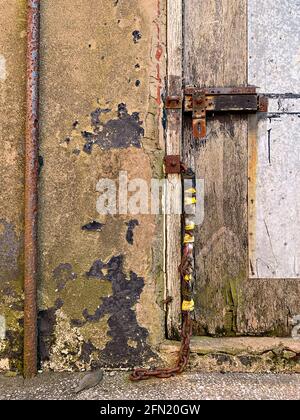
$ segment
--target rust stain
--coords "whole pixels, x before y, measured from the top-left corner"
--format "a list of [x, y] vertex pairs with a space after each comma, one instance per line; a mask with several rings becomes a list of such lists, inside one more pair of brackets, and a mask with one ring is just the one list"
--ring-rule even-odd
[[39, 24], [40, 0], [28, 0], [27, 23], [27, 85], [26, 92], [27, 98], [26, 121], [25, 150], [25, 193], [24, 232], [24, 344], [24, 374], [28, 379], [37, 373], [37, 333], [36, 329], [37, 321], [36, 293], [37, 275], [37, 193], [38, 171], [38, 110], [39, 106], [38, 102], [39, 48]]
[[156, 57], [156, 60], [159, 61], [161, 57], [163, 50], [161, 45], [158, 45], [155, 57]]

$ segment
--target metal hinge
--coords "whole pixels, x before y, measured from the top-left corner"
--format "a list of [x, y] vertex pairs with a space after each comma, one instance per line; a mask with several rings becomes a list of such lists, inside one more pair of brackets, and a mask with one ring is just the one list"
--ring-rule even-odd
[[208, 113], [240, 112], [242, 113], [246, 112], [250, 113], [255, 112], [267, 112], [268, 108], [268, 97], [257, 94], [255, 85], [243, 87], [223, 88], [208, 88], [186, 87], [184, 91], [183, 99], [179, 96], [168, 96], [166, 99], [166, 109], [176, 109], [185, 112], [192, 112], [193, 122], [193, 136], [197, 139], [201, 139], [206, 137], [206, 117]]

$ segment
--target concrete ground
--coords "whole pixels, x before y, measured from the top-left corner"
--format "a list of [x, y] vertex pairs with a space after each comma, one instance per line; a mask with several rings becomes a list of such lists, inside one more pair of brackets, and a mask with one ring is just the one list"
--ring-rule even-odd
[[37, 400], [68, 400], [72, 399], [85, 400], [111, 400], [115, 399], [134, 400], [166, 400], [170, 399], [203, 400], [225, 400], [229, 399], [240, 400], [250, 399], [265, 400], [300, 400], [300, 375], [294, 374], [247, 374], [229, 373], [225, 374], [217, 373], [184, 373], [183, 375], [163, 380], [154, 379], [137, 383], [133, 383], [128, 380], [128, 372], [105, 372], [104, 379], [97, 387], [77, 395], [72, 392], [83, 374], [69, 373], [46, 373], [40, 374], [32, 380], [24, 380], [20, 377], [10, 378], [0, 375], [0, 400], [15, 400], [19, 399], [26, 400], [32, 399]]

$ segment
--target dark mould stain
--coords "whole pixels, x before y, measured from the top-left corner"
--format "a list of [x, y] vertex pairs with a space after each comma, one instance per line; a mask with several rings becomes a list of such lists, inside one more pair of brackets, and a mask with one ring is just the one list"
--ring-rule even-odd
[[91, 124], [93, 127], [93, 132], [83, 131], [82, 136], [86, 142], [82, 150], [87, 154], [91, 154], [94, 145], [98, 145], [100, 148], [105, 150], [115, 148], [127, 148], [131, 146], [138, 148], [141, 148], [141, 139], [144, 135], [144, 130], [142, 127], [142, 123], [139, 118], [139, 112], [134, 112], [130, 115], [127, 110], [126, 104], [122, 103], [118, 105], [118, 119], [112, 119], [105, 123], [101, 123], [101, 114], [111, 111], [107, 109], [102, 110], [99, 108], [94, 111], [91, 115]]
[[97, 350], [95, 346], [92, 344], [90, 340], [88, 342], [84, 342], [82, 345], [80, 355], [80, 360], [86, 363], [89, 363], [91, 358], [92, 353]]
[[138, 30], [134, 30], [132, 33], [134, 43], [138, 43], [138, 42], [142, 37], [142, 35], [140, 31]]
[[139, 326], [135, 312], [133, 308], [140, 298], [144, 285], [144, 279], [131, 271], [128, 279], [123, 268], [124, 256], [122, 255], [112, 257], [110, 261], [106, 264], [100, 260], [95, 261], [87, 275], [89, 277], [104, 279], [112, 283], [112, 295], [107, 297], [101, 297], [101, 303], [94, 313], [90, 314], [86, 308], [83, 312], [83, 316], [84, 320], [72, 320], [72, 325], [79, 327], [89, 322], [97, 322], [104, 316], [108, 314], [110, 316], [108, 322], [109, 330], [108, 334], [111, 338], [104, 349], [99, 352], [100, 363], [108, 367], [125, 367], [143, 364], [145, 360], [155, 356], [147, 342], [148, 332], [145, 328]]
[[248, 366], [250, 366], [254, 363], [260, 359], [254, 356], [241, 355], [243, 356], [238, 356], [238, 358], [242, 365], [250, 367]]
[[250, 267], [252, 275], [256, 274], [255, 273], [253, 263], [251, 259], [249, 259], [250, 263]]
[[56, 282], [56, 286], [58, 291], [62, 291], [65, 287], [68, 282], [70, 281], [74, 281], [77, 277], [76, 273], [73, 272], [72, 265], [68, 263], [63, 263], [56, 267], [53, 271], [53, 276]]
[[126, 224], [128, 227], [126, 235], [126, 239], [129, 244], [132, 245], [133, 245], [134, 241], [134, 231], [135, 227], [139, 226], [139, 224], [138, 220], [134, 219], [135, 220], [131, 220], [127, 223]]
[[79, 124], [79, 121], [78, 120], [74, 121], [74, 123], [72, 125], [75, 130], [78, 126]]
[[48, 309], [39, 311], [38, 316], [38, 353], [39, 363], [45, 361], [49, 361], [50, 357], [51, 348], [55, 342], [55, 338], [54, 333], [56, 322], [56, 312], [63, 306], [63, 302], [61, 299], [57, 299], [53, 307]]
[[139, 87], [141, 83], [140, 80], [136, 80], [135, 85], [137, 87]]
[[229, 364], [232, 364], [232, 361], [230, 356], [225, 354], [219, 353], [215, 354], [213, 354], [212, 357], [216, 360], [218, 365], [223, 365], [221, 364], [229, 362]]
[[21, 244], [17, 237], [13, 224], [10, 223], [3, 219], [0, 219], [0, 283], [7, 284], [10, 280], [15, 280], [19, 277], [20, 271], [18, 260], [19, 260]]
[[167, 112], [165, 108], [163, 109], [162, 118], [162, 125], [164, 130], [168, 129], [167, 128]]
[[45, 361], [50, 359], [50, 352], [51, 348], [55, 341], [54, 332], [55, 325], [56, 321], [56, 312], [55, 308], [50, 308], [50, 309], [39, 311], [38, 318], [38, 352], [40, 361]]
[[106, 279], [106, 275], [103, 273], [102, 269], [106, 269], [105, 268], [106, 265], [100, 260], [96, 260], [98, 261], [95, 261], [89, 271], [89, 272], [86, 273], [87, 277], [92, 277], [100, 279]]
[[1, 294], [6, 296], [13, 297], [17, 297], [17, 294], [10, 286], [6, 285], [2, 288], [1, 289]]
[[10, 307], [13, 311], [18, 312], [23, 312], [24, 310], [24, 303], [21, 301], [17, 302], [14, 302], [10, 304]]
[[23, 358], [23, 334], [18, 331], [7, 329], [5, 336], [5, 340], [7, 344], [4, 349], [1, 353], [1, 358], [5, 358], [9, 359], [9, 367], [10, 371], [16, 372], [20, 372], [20, 364], [22, 364]]
[[140, 68], [140, 64], [137, 63], [135, 66], [135, 68]]
[[[88, 154], [91, 154], [92, 148], [92, 143], [87, 142], [83, 147], [83, 151]], [[84, 134], [83, 135], [84, 137]]]
[[94, 128], [98, 129], [99, 128], [101, 123], [100, 118], [101, 114], [103, 113], [107, 113], [111, 111], [111, 109], [105, 108], [106, 109], [97, 108], [96, 110], [91, 113], [91, 124]]
[[43, 156], [39, 155], [38, 158], [38, 174], [40, 174], [42, 169], [44, 165], [44, 160]]
[[93, 221], [87, 224], [82, 227], [82, 230], [87, 231], [101, 231], [104, 225], [96, 221]]
[[72, 153], [77, 156], [80, 155], [81, 151], [78, 149], [74, 149]]
[[70, 136], [69, 138], [68, 136], [65, 140], [65, 143], [69, 144], [71, 140]]

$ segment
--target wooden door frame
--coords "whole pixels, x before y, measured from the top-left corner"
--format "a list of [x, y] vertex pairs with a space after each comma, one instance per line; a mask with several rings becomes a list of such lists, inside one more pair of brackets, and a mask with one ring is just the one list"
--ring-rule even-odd
[[[167, 177], [167, 194], [168, 206], [173, 207], [168, 209], [166, 217], [166, 261], [165, 265], [166, 275], [166, 291], [167, 295], [172, 297], [172, 301], [168, 305], [166, 318], [167, 334], [167, 338], [179, 338], [181, 325], [181, 283], [178, 269], [181, 259], [181, 215], [172, 213], [173, 209], [181, 207], [181, 176], [178, 174], [169, 174]], [[182, 55], [183, 41], [183, 4], [182, 0], [167, 0], [167, 95], [172, 96], [182, 96], [183, 57]], [[167, 109], [167, 116], [166, 143], [166, 155], [182, 155], [182, 109]]]
[[[299, 284], [297, 279], [260, 279], [250, 280], [248, 275], [249, 265], [249, 255], [246, 264], [246, 275], [240, 290], [247, 298], [244, 306], [237, 309], [236, 319], [242, 319], [242, 327], [239, 333], [243, 335], [248, 334], [250, 325], [252, 334], [261, 334], [265, 331], [255, 325], [257, 318], [266, 319], [267, 325], [266, 330], [274, 331], [277, 335], [286, 334], [291, 321], [287, 321], [283, 328], [282, 332], [278, 330], [276, 325], [278, 319], [286, 317], [286, 303], [281, 296], [288, 295], [293, 308], [297, 307], [296, 300], [299, 295]], [[166, 215], [165, 221], [166, 233], [165, 256], [166, 294], [174, 299], [168, 306], [166, 316], [167, 338], [178, 339], [181, 325], [181, 285], [178, 269], [181, 257], [181, 216], [173, 213]], [[183, 0], [167, 0], [167, 95], [182, 95], [182, 81], [184, 66], [183, 56], [184, 24], [184, 13]], [[183, 156], [183, 121], [181, 110], [167, 109], [166, 154], [174, 154]], [[167, 175], [168, 193], [168, 200], [178, 206], [180, 200], [181, 184], [180, 175]], [[248, 179], [253, 169], [255, 158], [253, 151], [256, 140], [256, 132], [253, 128], [253, 123], [251, 115], [247, 130], [248, 152]], [[243, 314], [249, 312], [254, 322], [249, 324], [247, 319], [243, 320]], [[251, 206], [248, 201], [246, 223], [251, 216]], [[233, 65], [237, 66], [234, 55], [228, 62]], [[247, 20], [247, 34], [249, 34], [248, 20], [249, 16], [248, 8], [246, 12]], [[273, 302], [273, 306], [267, 305], [265, 300]], [[189, 23], [194, 26], [197, 22], [196, 13], [194, 22]], [[247, 38], [247, 47], [249, 50], [249, 38]], [[254, 305], [260, 310], [254, 311]], [[205, 72], [205, 68], [202, 68], [201, 74]], [[246, 65], [246, 72], [249, 65], [249, 61]], [[251, 188], [248, 183], [248, 194]], [[243, 82], [237, 80], [237, 84]]]

